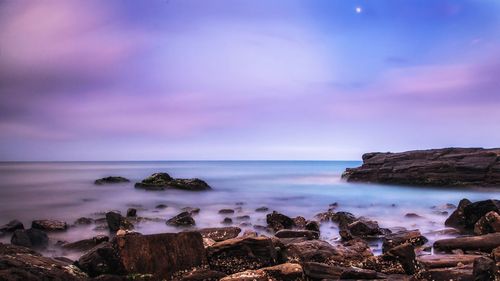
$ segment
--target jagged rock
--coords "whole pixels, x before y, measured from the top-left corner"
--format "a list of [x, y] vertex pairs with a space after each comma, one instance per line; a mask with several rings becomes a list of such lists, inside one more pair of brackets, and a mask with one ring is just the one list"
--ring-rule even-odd
[[49, 241], [47, 235], [44, 231], [36, 229], [30, 229], [24, 230], [26, 229], [21, 229], [14, 231], [14, 232], [11, 238], [11, 243], [14, 245], [27, 247], [32, 248], [43, 248], [47, 246]]
[[445, 148], [443, 149], [420, 150], [397, 153], [368, 153], [363, 155], [363, 165], [357, 168], [348, 168], [341, 177], [350, 182], [370, 182], [392, 184], [431, 186], [500, 186], [500, 149], [464, 148]]
[[335, 212], [331, 218], [332, 221], [338, 224], [339, 228], [343, 228], [352, 223], [356, 221], [357, 219], [352, 213], [346, 212], [337, 212], [336, 214]]
[[85, 239], [74, 242], [62, 244], [62, 248], [68, 250], [82, 251], [86, 251], [91, 249], [97, 245], [104, 242], [108, 242], [109, 241], [109, 237], [104, 235], [99, 235], [89, 239]]
[[63, 231], [67, 229], [67, 223], [63, 221], [55, 220], [34, 220], [32, 223], [32, 228], [47, 231]]
[[411, 230], [409, 231], [401, 231], [394, 233], [386, 235], [383, 239], [383, 243], [382, 248], [384, 253], [394, 247], [405, 243], [409, 243], [416, 247], [417, 246], [421, 246], [428, 242], [428, 239], [421, 235], [420, 231], [416, 230]]
[[221, 279], [221, 281], [300, 281], [304, 280], [304, 276], [302, 268], [299, 264], [290, 263], [282, 264], [270, 267], [263, 268], [256, 270], [249, 270], [237, 273], [231, 275]]
[[274, 211], [270, 214], [267, 214], [266, 219], [269, 228], [273, 229], [274, 231], [278, 231], [282, 229], [291, 229], [294, 225], [294, 224], [293, 220], [289, 217], [280, 213]]
[[169, 219], [166, 223], [167, 225], [178, 226], [191, 226], [195, 225], [195, 220], [192, 218], [191, 213], [187, 212], [183, 212]]
[[342, 227], [339, 233], [344, 240], [349, 240], [355, 238], [355, 237], [364, 238], [376, 237], [376, 236], [384, 234], [378, 225], [377, 221], [358, 220], [353, 222]]
[[207, 247], [208, 260], [211, 268], [228, 274], [232, 274], [251, 269], [256, 269], [274, 265], [277, 260], [277, 254], [271, 239], [266, 237], [245, 237], [241, 238], [235, 238], [216, 243], [211, 246]]
[[55, 259], [44, 257], [37, 253], [22, 247], [2, 244], [0, 242], [0, 280], [10, 281], [13, 280], [40, 281], [52, 280], [53, 281], [83, 281], [88, 280], [86, 275], [72, 264]]
[[307, 239], [308, 240], [319, 239], [319, 232], [307, 230], [289, 230], [285, 229], [279, 231], [275, 233], [275, 236], [279, 238], [299, 238], [303, 237]]
[[461, 231], [464, 231], [466, 227], [465, 224], [465, 216], [464, 211], [466, 206], [470, 205], [472, 202], [467, 199], [463, 198], [459, 203], [458, 206], [454, 212], [449, 216], [445, 222], [446, 226], [455, 228]]
[[500, 233], [493, 233], [479, 236], [467, 237], [463, 237], [439, 240], [434, 243], [434, 249], [441, 251], [450, 252], [457, 249], [464, 251], [480, 251], [489, 253], [495, 248], [500, 246]]
[[218, 228], [206, 228], [198, 230], [196, 231], [200, 232], [203, 238], [208, 238], [212, 239], [217, 242], [218, 242], [237, 237], [241, 231], [241, 228], [237, 227], [222, 227]]
[[108, 176], [110, 177], [106, 177], [99, 179], [95, 180], [94, 184], [98, 185], [109, 184], [122, 183], [129, 182], [131, 181], [123, 177], [117, 176]]
[[305, 275], [309, 278], [313, 280], [339, 280], [341, 275], [345, 268], [338, 266], [332, 266], [324, 263], [314, 262], [305, 262], [303, 265]]
[[106, 215], [106, 220], [108, 227], [110, 231], [115, 232], [121, 229], [128, 230], [132, 229], [134, 228], [133, 224], [120, 214], [116, 212], [107, 212]]
[[484, 234], [500, 232], [500, 216], [497, 212], [493, 211], [490, 211], [477, 221], [474, 227], [474, 233], [477, 235], [484, 235]]
[[212, 188], [205, 182], [199, 179], [175, 179], [166, 173], [155, 173], [150, 176], [139, 183], [136, 183], [135, 186], [137, 188], [149, 190], [179, 189], [184, 190], [195, 191], [208, 190]]

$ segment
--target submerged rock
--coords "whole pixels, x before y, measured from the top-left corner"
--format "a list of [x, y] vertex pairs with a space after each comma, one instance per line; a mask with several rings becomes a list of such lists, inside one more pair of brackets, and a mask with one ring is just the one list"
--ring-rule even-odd
[[99, 185], [109, 184], [122, 183], [129, 182], [131, 181], [123, 177], [117, 176], [108, 176], [110, 177], [106, 177], [99, 179], [95, 180], [94, 184]]
[[445, 148], [443, 149], [417, 150], [398, 153], [368, 153], [363, 155], [363, 162], [362, 166], [355, 168], [348, 168], [341, 177], [350, 182], [367, 182], [427, 186], [500, 186], [500, 148], [491, 149], [473, 148]]
[[202, 180], [196, 178], [192, 179], [175, 179], [166, 173], [155, 173], [150, 176], [139, 183], [136, 183], [134, 187], [147, 190], [154, 190], [177, 189], [193, 191], [210, 190], [211, 188], [207, 183]]
[[169, 219], [166, 223], [167, 225], [178, 226], [191, 226], [195, 225], [195, 221], [192, 216], [191, 213], [187, 212], [183, 212]]
[[43, 230], [36, 229], [30, 228], [32, 229], [21, 229], [14, 231], [14, 232], [11, 238], [11, 244], [19, 246], [22, 246], [30, 248], [45, 248], [48, 244], [49, 240], [47, 235]]

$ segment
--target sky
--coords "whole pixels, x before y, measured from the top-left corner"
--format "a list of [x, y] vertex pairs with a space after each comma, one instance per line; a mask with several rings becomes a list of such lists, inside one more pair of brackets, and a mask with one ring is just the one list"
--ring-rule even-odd
[[498, 147], [500, 143], [500, 1], [494, 0], [301, 0], [153, 0], [143, 1], [121, 0], [71, 0], [49, 1], [0, 0], [0, 161], [111, 160], [360, 160], [362, 153], [374, 151], [398, 151], [455, 146]]

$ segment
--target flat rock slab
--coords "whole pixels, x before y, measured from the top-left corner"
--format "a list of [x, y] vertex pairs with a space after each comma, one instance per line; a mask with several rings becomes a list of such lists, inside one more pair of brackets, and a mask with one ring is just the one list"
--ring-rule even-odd
[[494, 233], [492, 234], [483, 235], [479, 236], [463, 237], [439, 240], [434, 243], [434, 249], [447, 252], [458, 249], [465, 251], [480, 251], [488, 253], [491, 253], [492, 250], [500, 246], [500, 233]]
[[350, 182], [365, 182], [408, 185], [427, 186], [500, 186], [500, 148], [489, 149], [477, 148], [445, 148], [443, 149], [419, 150], [396, 153], [383, 153], [377, 152], [364, 154], [362, 166], [355, 168], [348, 168], [341, 177]]
[[463, 255], [461, 254], [457, 255], [451, 254], [449, 255], [427, 255], [418, 257], [417, 260], [425, 267], [430, 269], [435, 268], [440, 268], [455, 267], [460, 264], [472, 264], [476, 258], [483, 257], [480, 255]]

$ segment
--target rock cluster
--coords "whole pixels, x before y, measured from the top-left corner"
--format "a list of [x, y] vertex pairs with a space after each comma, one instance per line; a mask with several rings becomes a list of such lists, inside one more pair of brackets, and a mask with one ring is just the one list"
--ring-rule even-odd
[[420, 150], [397, 153], [369, 153], [362, 155], [363, 162], [362, 166], [355, 168], [347, 168], [342, 177], [346, 180], [352, 182], [366, 182], [392, 184], [427, 186], [500, 186], [500, 148], [491, 149], [473, 148], [445, 148], [443, 149]]
[[135, 187], [141, 189], [157, 191], [157, 190], [174, 189], [178, 189], [191, 191], [195, 191], [210, 190], [211, 188], [205, 181], [196, 178], [192, 179], [176, 179], [172, 178], [169, 174], [165, 173], [155, 173], [140, 182], [135, 184]]

